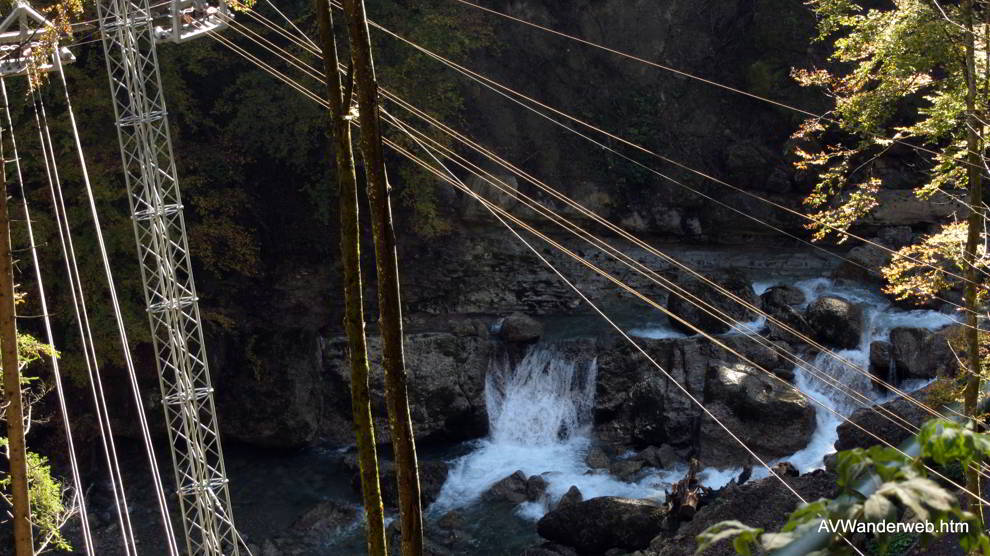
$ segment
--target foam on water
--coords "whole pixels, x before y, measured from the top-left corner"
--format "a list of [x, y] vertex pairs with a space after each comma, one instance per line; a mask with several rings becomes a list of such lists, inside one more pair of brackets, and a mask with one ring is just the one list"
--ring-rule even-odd
[[[783, 460], [792, 463], [803, 473], [823, 466], [823, 458], [834, 451], [838, 426], [857, 409], [892, 399], [896, 394], [878, 391], [864, 372], [869, 369], [870, 343], [877, 341], [887, 341], [893, 328], [905, 326], [935, 330], [957, 322], [951, 315], [929, 310], [903, 310], [896, 308], [884, 297], [862, 287], [840, 284], [828, 279], [817, 278], [795, 282], [794, 286], [802, 290], [806, 297], [804, 307], [823, 295], [842, 297], [851, 302], [861, 304], [864, 310], [864, 326], [859, 345], [855, 349], [835, 350], [837, 358], [825, 353], [818, 353], [809, 362], [812, 369], [800, 364], [795, 367], [795, 386], [815, 401], [817, 427], [807, 447]], [[899, 386], [904, 391], [913, 391], [927, 384], [927, 381], [907, 381]], [[856, 399], [847, 394], [848, 389], [860, 393], [867, 399]], [[826, 382], [814, 374], [824, 374], [832, 380]], [[837, 382], [846, 388], [841, 388], [827, 382]]]
[[655, 325], [646, 327], [630, 329], [628, 333], [630, 336], [649, 339], [663, 339], [682, 338], [687, 337], [687, 335], [666, 325]]

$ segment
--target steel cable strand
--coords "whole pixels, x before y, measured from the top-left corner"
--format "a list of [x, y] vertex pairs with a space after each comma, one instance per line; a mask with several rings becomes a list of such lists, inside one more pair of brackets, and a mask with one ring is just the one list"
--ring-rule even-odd
[[[498, 212], [504, 217], [512, 221], [578, 262], [637, 297], [652, 305], [663, 312], [663, 308], [633, 288], [592, 263], [588, 262], [572, 251], [561, 245], [493, 203], [486, 201], [487, 205]], [[907, 457], [911, 457], [896, 446], [853, 421], [804, 393], [801, 391], [802, 396], [837, 416], [842, 420], [890, 448]], [[385, 144], [415, 162], [441, 179], [460, 189], [455, 182], [438, 170], [430, 166], [410, 153], [403, 147], [387, 139]], [[786, 381], [766, 370], [713, 337], [702, 331], [701, 335], [758, 369], [787, 384]], [[965, 486], [958, 483], [926, 464], [921, 463], [925, 469], [978, 500], [987, 503], [982, 497], [967, 490]], [[471, 190], [461, 190], [470, 196], [475, 193]], [[668, 315], [676, 318], [676, 315]]]
[[[319, 98], [316, 94], [309, 91], [285, 75], [278, 72], [255, 58], [253, 62], [274, 75], [288, 84], [292, 86], [313, 100], [326, 106], [326, 102]], [[833, 409], [825, 406], [813, 398], [805, 396], [810, 400], [836, 415], [836, 416], [870, 436], [896, 450], [897, 448], [882, 438], [881, 438], [872, 432], [864, 428], [857, 423], [840, 414]], [[630, 288], [611, 276], [599, 269], [598, 272], [601, 273], [612, 281], [625, 288], [632, 293], [663, 312], [666, 309], [656, 304], [635, 290]], [[574, 258], [590, 268], [597, 268], [582, 259], [562, 246], [544, 236], [544, 239], [549, 242], [554, 246], [568, 253]], [[784, 381], [778, 377], [777, 377], [765, 369], [763, 369], [757, 364], [749, 360], [737, 352], [728, 347], [723, 344], [721, 346], [739, 357], [753, 365], [762, 371], [770, 375], [779, 380]], [[399, 146], [386, 139], [386, 144], [408, 157], [412, 160], [416, 161], [415, 157], [412, 157]], [[437, 172], [420, 161], [418, 163], [424, 166], [427, 170]], [[933, 469], [927, 468], [936, 475], [943, 476]], [[717, 343], [720, 343], [717, 339], [711, 338], [709, 335], [708, 337]], [[533, 233], [539, 233], [531, 228], [527, 228]], [[670, 316], [676, 319], [680, 317], [670, 314]], [[470, 190], [466, 191], [469, 195], [474, 194]], [[457, 186], [448, 179], [445, 179], [451, 184]], [[525, 223], [516, 223], [526, 227]], [[446, 178], [442, 174], [437, 177]], [[974, 494], [978, 499], [982, 499], [979, 496]], [[506, 216], [512, 218], [511, 214]], [[948, 477], [944, 479], [951, 481]], [[686, 325], [690, 326], [690, 324], [685, 322]], [[703, 331], [701, 335], [705, 335]], [[954, 485], [959, 486], [954, 483]]]
[[125, 556], [136, 555], [136, 544], [117, 454], [106, 398], [103, 387], [79, 271], [64, 199], [44, 102], [39, 91], [34, 91], [36, 122], [43, 151], [54, 213], [74, 310], [98, 423], [102, 447], [106, 462], [118, 520], [120, 526]]
[[[990, 287], [967, 279], [961, 275], [898, 252], [883, 245], [848, 231], [837, 228], [777, 202], [765, 198], [646, 148], [595, 126], [581, 119], [543, 103], [456, 63], [374, 22], [369, 22], [370, 26], [402, 42], [445, 65], [467, 76], [489, 88], [495, 88], [521, 98], [583, 127], [601, 134], [626, 146], [703, 178], [815, 224], [821, 225], [838, 234], [861, 241], [897, 257], [968, 283], [972, 283], [982, 290], [990, 291]], [[646, 165], [582, 134], [570, 127], [520, 102], [523, 106], [565, 129], [594, 142], [598, 146], [699, 195], [705, 196], [696, 190], [666, 176]], [[745, 214], [745, 212], [735, 209], [736, 213]]]
[[96, 233], [97, 242], [104, 271], [128, 376], [138, 417], [138, 422], [152, 477], [152, 482], [156, 495], [168, 552], [172, 556], [179, 554], [167, 504], [167, 497], [165, 493], [144, 409], [144, 405], [135, 369], [110, 263], [100, 223], [98, 211], [78, 130], [60, 57], [55, 56], [55, 61], [65, 94], [66, 105], [90, 211]]
[[76, 493], [75, 500], [79, 506], [80, 521], [86, 554], [93, 555], [93, 544], [83, 488], [69, 414], [67, 407], [60, 368], [49, 314], [47, 300], [33, 229], [14, 130], [14, 126], [9, 107], [9, 100], [4, 78], [0, 76], [0, 89], [2, 95], [6, 120], [10, 133], [17, 183], [21, 196], [32, 262], [43, 320], [47, 344], [53, 349], [48, 358], [52, 368], [59, 409], [62, 413], [64, 430], [68, 452], [71, 476]]

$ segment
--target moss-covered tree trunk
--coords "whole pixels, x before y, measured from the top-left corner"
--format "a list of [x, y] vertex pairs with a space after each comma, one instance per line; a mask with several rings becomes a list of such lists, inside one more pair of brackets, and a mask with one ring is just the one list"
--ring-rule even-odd
[[349, 109], [349, 98], [345, 98], [338, 69], [338, 57], [333, 32], [332, 13], [327, 0], [316, 0], [315, 5], [320, 34], [330, 111], [329, 117], [335, 156], [337, 182], [339, 193], [340, 242], [343, 271], [345, 307], [344, 326], [347, 334], [351, 372], [351, 397], [363, 499], [366, 516], [368, 554], [372, 556], [384, 556], [387, 550], [379, 474], [369, 390], [369, 367], [364, 320], [362, 282], [360, 263], [359, 211], [355, 165], [351, 140], [350, 124], [345, 118]]
[[415, 445], [408, 401], [407, 376], [403, 353], [402, 320], [395, 234], [391, 215], [390, 190], [385, 169], [378, 103], [379, 96], [372, 58], [370, 37], [363, 0], [342, 0], [349, 34], [361, 133], [360, 145], [365, 170], [375, 247], [379, 309], [379, 323], [383, 339], [383, 364], [385, 376], [385, 389], [392, 443], [395, 455], [403, 556], [420, 556], [423, 552], [422, 515]]
[[[976, 415], [981, 384], [981, 367], [977, 312], [979, 274], [977, 270], [977, 252], [981, 239], [983, 225], [981, 169], [981, 162], [979, 154], [981, 150], [981, 139], [977, 130], [982, 128], [976, 113], [977, 81], [975, 62], [974, 7], [972, 0], [964, 0], [962, 6], [965, 19], [966, 73], [967, 90], [966, 99], [967, 140], [967, 171], [970, 213], [967, 222], [968, 231], [964, 257], [966, 263], [964, 301], [966, 309], [967, 381], [964, 393], [964, 413], [971, 418]], [[980, 484], [977, 466], [971, 466], [967, 471], [967, 488], [972, 493], [979, 493]], [[982, 518], [982, 504], [976, 501]]]
[[7, 438], [7, 447], [11, 488], [15, 556], [33, 556], [33, 545], [27, 472], [25, 432], [18, 360], [15, 318], [14, 283], [10, 241], [10, 220], [8, 210], [6, 178], [6, 162], [3, 158], [4, 151], [0, 143], [0, 363], [3, 369], [3, 384]]

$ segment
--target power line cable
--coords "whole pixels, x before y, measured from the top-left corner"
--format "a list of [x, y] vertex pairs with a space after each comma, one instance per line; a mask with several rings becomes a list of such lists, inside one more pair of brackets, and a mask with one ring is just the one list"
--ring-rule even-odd
[[[799, 113], [805, 116], [841, 126], [841, 122], [824, 114], [819, 114], [768, 98], [681, 70], [581, 38], [514, 16], [464, 0], [452, 0], [454, 1], [527, 26], [601, 50], [618, 56], [654, 67], [680, 76], [782, 108]], [[875, 140], [892, 141], [915, 150], [938, 156], [940, 153], [922, 146], [916, 145], [895, 137], [888, 137], [870, 132], [869, 136]], [[975, 153], [983, 159], [986, 155]], [[960, 161], [967, 165], [973, 165], [965, 161]], [[980, 170], [987, 170], [981, 166]]]
[[[925, 408], [928, 411], [935, 416], [943, 416], [939, 414], [933, 409], [925, 405], [918, 402], [912, 398], [904, 392], [891, 385], [889, 385], [884, 381], [880, 380], [876, 377], [874, 377], [868, 373], [864, 370], [859, 368], [848, 361], [842, 358], [840, 358], [845, 364], [852, 367], [869, 378], [870, 380], [882, 383], [895, 391], [901, 393], [909, 398], [921, 407]], [[802, 360], [795, 355], [788, 352], [786, 352], [785, 357], [790, 357], [795, 362], [799, 365], [806, 368], [807, 363]], [[858, 393], [859, 392], [852, 391], [851, 394], [854, 399], [857, 395], [863, 398], [866, 402], [863, 407], [871, 407], [874, 405], [872, 401]], [[819, 376], [818, 378], [823, 381], [831, 385], [835, 388], [840, 389], [836, 384], [835, 381], [825, 377]], [[789, 327], [786, 323], [781, 323], [786, 330], [789, 330], [799, 336], [803, 336], [798, 332]], [[889, 413], [894, 417], [900, 419], [907, 425], [913, 427], [913, 425], [905, 420], [904, 420], [892, 412]], [[818, 346], [818, 344], [806, 336], [803, 337], [813, 345]], [[753, 309], [758, 312], [763, 314], [764, 316], [768, 316], [772, 319], [774, 318], [768, 315], [758, 308]], [[912, 430], [904, 427], [906, 425], [899, 425], [907, 431], [912, 433], [917, 431], [917, 429]], [[646, 277], [652, 279], [655, 283], [659, 283], [656, 278], [649, 276]], [[508, 194], [512, 195], [516, 195], [516, 192], [512, 191], [510, 194], [511, 189], [510, 191], [504, 191]], [[779, 349], [779, 346], [771, 345], [771, 349], [774, 350]], [[821, 349], [827, 352], [831, 351], [824, 347], [825, 346], [820, 346], [820, 350]], [[633, 268], [642, 274], [644, 270], [637, 268]], [[729, 321], [725, 321], [726, 324], [733, 325], [733, 323]], [[701, 308], [710, 314], [712, 313], [703, 307]], [[834, 352], [830, 352], [833, 357], [837, 357]], [[573, 206], [574, 202], [567, 199]], [[678, 288], [675, 283], [672, 287]], [[763, 338], [759, 336], [755, 336], [762, 340]], [[629, 265], [628, 261], [622, 261]], [[614, 257], [615, 257], [615, 254], [609, 253]], [[879, 412], [875, 407], [873, 410]], [[887, 411], [890, 411], [885, 408], [881, 408]], [[675, 264], [679, 264], [675, 259]], [[671, 289], [668, 284], [667, 289]], [[683, 290], [680, 295], [684, 295]], [[697, 306], [697, 303], [693, 302], [692, 303]], [[848, 391], [846, 395], [851, 395]], [[555, 192], [552, 193], [561, 196]], [[517, 196], [517, 200], [521, 200]], [[597, 247], [601, 249], [601, 245]], [[689, 294], [688, 295], [690, 297], [694, 297]], [[723, 294], [725, 291], [723, 288]], [[527, 179], [532, 179], [531, 177]], [[754, 307], [750, 305], [751, 308]], [[662, 253], [659, 255], [663, 255]]]
[[114, 315], [137, 413], [139, 426], [152, 477], [152, 482], [156, 495], [168, 553], [172, 556], [179, 556], [175, 536], [170, 518], [165, 494], [144, 409], [144, 405], [127, 337], [126, 328], [121, 311], [107, 251], [100, 224], [99, 217], [79, 134], [69, 95], [65, 76], [60, 57], [54, 56], [65, 94], [66, 105], [81, 169], [83, 181], [95, 230]]
[[[778, 377], [777, 377], [765, 369], [763, 369], [756, 363], [751, 361], [743, 355], [738, 353], [716, 339], [707, 334], [703, 331], [694, 327], [697, 332], [719, 344], [724, 348], [736, 355], [742, 359], [752, 364], [761, 370], [769, 374], [782, 381], [784, 381]], [[630, 292], [644, 300], [663, 312], [665, 312], [671, 317], [679, 320], [687, 326], [692, 327], [691, 323], [688, 323], [682, 319], [678, 316], [668, 312], [664, 307], [658, 305], [644, 296], [640, 293], [633, 289], [628, 289]], [[594, 267], [594, 265], [591, 265], [565, 248], [559, 244], [550, 239], [543, 236], [544, 238], [554, 246], [568, 253], [577, 260], [590, 267]], [[828, 406], [823, 406], [837, 415], [844, 420], [851, 423], [858, 428], [869, 434], [881, 442], [885, 442], [884, 440], [878, 437], [871, 432], [864, 429], [856, 423], [841, 415], [836, 412], [832, 409], [827, 407]], [[276, 72], [272, 74], [278, 73], [278, 77], [291, 85], [294, 85], [301, 93], [305, 88], [279, 72]], [[602, 274], [607, 277], [614, 282], [622, 286], [624, 284], [620, 281], [618, 281], [606, 273]], [[318, 96], [314, 93], [310, 92], [308, 96], [312, 98]], [[325, 106], [326, 106], [326, 103], [320, 99], [317, 98], [316, 100]], [[260, 63], [256, 57], [253, 61], [255, 64]], [[270, 66], [265, 70], [272, 73]], [[808, 398], [813, 401], [818, 402], [812, 398]], [[538, 233], [531, 229], [530, 232]], [[625, 288], [629, 288], [628, 286], [624, 286]], [[508, 216], [512, 219], [511, 215]], [[265, 64], [262, 61], [261, 64]], [[522, 224], [524, 226], [526, 225]]]
[[49, 315], [46, 292], [44, 286], [23, 177], [14, 131], [14, 126], [9, 107], [9, 100], [4, 78], [0, 76], [0, 89], [2, 95], [6, 120], [8, 126], [18, 186], [20, 190], [36, 284], [42, 313], [47, 343], [50, 348], [49, 359], [52, 369], [58, 402], [62, 417], [70, 465], [70, 471], [76, 494], [74, 501], [78, 504], [81, 528], [86, 553], [91, 556], [94, 554], [92, 538], [86, 505], [83, 484], [81, 479], [72, 431], [71, 420], [68, 412], [58, 358], [55, 348], [55, 342]]
[[32, 92], [36, 124], [45, 161], [46, 172], [64, 261], [84, 355], [85, 363], [98, 423], [98, 430], [108, 471], [125, 556], [137, 555], [136, 544], [113, 435], [108, 406], [103, 387], [78, 266], [64, 199], [44, 102], [36, 87]]

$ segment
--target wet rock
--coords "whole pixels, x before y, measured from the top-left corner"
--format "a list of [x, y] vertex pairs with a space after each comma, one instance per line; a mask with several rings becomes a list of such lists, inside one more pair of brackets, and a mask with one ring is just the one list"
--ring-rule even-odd
[[891, 353], [899, 378], [933, 378], [937, 376], [954, 376], [958, 368], [958, 363], [949, 346], [946, 336], [926, 329], [916, 328], [899, 327], [892, 329], [890, 335]]
[[586, 464], [593, 469], [608, 469], [610, 465], [610, 460], [605, 452], [599, 447], [595, 446], [590, 449], [585, 459]]
[[862, 307], [852, 303], [840, 297], [830, 296], [822, 296], [810, 304], [805, 314], [806, 319], [810, 325], [815, 340], [829, 347], [844, 349], [852, 349], [857, 347], [860, 343], [864, 327]]
[[812, 328], [808, 321], [802, 313], [790, 305], [764, 300], [762, 308], [764, 312], [774, 319], [767, 322], [768, 336], [771, 340], [776, 340], [793, 343], [802, 343], [806, 342], [799, 336], [813, 336]]
[[268, 556], [299, 556], [318, 553], [333, 539], [346, 530], [359, 524], [361, 516], [357, 508], [334, 501], [324, 501], [305, 512], [286, 532], [264, 542], [261, 554]]
[[676, 449], [668, 444], [663, 444], [658, 451], [658, 455], [661, 463], [660, 467], [669, 468], [673, 466], [684, 459], [678, 453]]
[[795, 376], [795, 371], [794, 367], [778, 367], [770, 370], [776, 376], [788, 382], [793, 383]]
[[521, 554], [521, 556], [577, 556], [578, 553], [572, 548], [559, 544], [550, 542], [546, 542], [536, 546], [526, 548]]
[[806, 300], [805, 294], [797, 287], [786, 285], [778, 285], [767, 289], [761, 296], [761, 302], [765, 304], [768, 303], [782, 305], [798, 305], [803, 304]]
[[456, 510], [445, 513], [442, 517], [435, 522], [437, 526], [444, 529], [460, 529], [463, 525], [464, 517], [462, 513]]
[[662, 458], [662, 454], [661, 449], [655, 446], [649, 446], [635, 456], [635, 459], [642, 461], [645, 466], [656, 468], [663, 468], [665, 464]]
[[572, 485], [557, 503], [555, 509], [563, 508], [569, 506], [577, 504], [583, 501], [583, 495], [576, 485]]
[[[798, 390], [744, 364], [719, 364], [712, 372], [706, 385], [705, 404], [713, 414], [761, 457], [771, 458], [786, 456], [806, 446], [815, 428], [815, 410]], [[703, 416], [699, 436], [699, 457], [705, 464], [722, 467], [739, 464], [748, 460], [749, 454], [711, 418]]]
[[796, 477], [800, 476], [799, 470], [790, 462], [784, 461], [786, 462], [781, 462], [773, 466], [772, 471], [777, 475], [783, 477]]
[[[405, 351], [409, 380], [410, 407], [417, 441], [460, 441], [484, 436], [488, 423], [484, 397], [484, 379], [493, 347], [486, 333], [482, 335], [458, 335], [447, 333], [408, 334], [405, 339]], [[322, 373], [328, 389], [322, 400], [326, 408], [320, 428], [321, 435], [335, 444], [346, 445], [354, 442], [350, 396], [350, 370], [345, 337], [323, 341], [322, 354]], [[370, 383], [373, 412], [377, 415], [386, 415], [384, 396], [384, 382], [381, 370], [381, 339], [377, 336], [369, 336], [369, 351], [372, 367]], [[376, 440], [383, 443], [390, 441], [390, 432], [385, 419], [376, 420]]]
[[[890, 342], [882, 341], [875, 341], [870, 344], [869, 364], [869, 370], [872, 375], [886, 382], [890, 382], [891, 374], [892, 352], [892, 346]], [[882, 388], [882, 385], [874, 383], [875, 387]]]
[[625, 460], [617, 460], [613, 462], [610, 468], [610, 473], [624, 481], [631, 482], [643, 468], [645, 464], [644, 461], [637, 459], [627, 459]]
[[331, 501], [324, 501], [315, 506], [300, 517], [291, 527], [293, 532], [304, 535], [321, 535], [329, 533], [335, 533], [355, 522], [358, 516], [358, 512], [355, 508]]
[[[696, 536], [712, 525], [725, 520], [740, 520], [750, 526], [763, 528], [769, 531], [779, 530], [800, 503], [789, 490], [783, 487], [777, 477], [768, 477], [757, 480], [752, 480], [731, 489], [725, 489], [708, 504], [700, 508], [691, 521], [683, 524], [676, 532], [676, 537], [666, 534], [657, 536], [650, 544], [648, 554], [662, 556], [693, 556], [697, 548]], [[811, 500], [834, 497], [837, 492], [836, 474], [823, 471], [815, 471], [799, 477], [784, 477], [783, 480], [806, 499]], [[730, 542], [723, 541], [705, 553], [722, 556], [735, 554]]]
[[[835, 449], [840, 451], [858, 447], [865, 448], [881, 443], [874, 435], [896, 446], [911, 435], [904, 427], [900, 420], [893, 421], [888, 417], [889, 413], [881, 413], [872, 408], [861, 408], [853, 413], [850, 417], [851, 422], [844, 422], [837, 427], [838, 438], [835, 444]], [[907, 399], [900, 397], [883, 404], [885, 409], [918, 427], [932, 416]], [[921, 402], [925, 402], [925, 389], [910, 395]], [[873, 435], [867, 434], [863, 429], [870, 431]]]
[[526, 489], [526, 496], [528, 501], [534, 502], [542, 500], [546, 495], [548, 484], [545, 478], [539, 475], [533, 475], [527, 480]]
[[[712, 286], [692, 277], [683, 276], [677, 279], [677, 283], [689, 294], [709, 305], [718, 309], [718, 314], [723, 314], [734, 321], [749, 321], [755, 319], [755, 314], [739, 303], [728, 298]], [[684, 297], [671, 293], [667, 302], [667, 308], [675, 314], [708, 333], [718, 334], [730, 331], [730, 325], [704, 311], [692, 303], [696, 299]], [[722, 287], [750, 304], [758, 306], [758, 301], [749, 279], [740, 273], [732, 272], [709, 273], [708, 277]], [[690, 335], [696, 333], [691, 328], [673, 320], [674, 327]]]
[[[441, 461], [427, 461], [422, 460], [418, 462], [421, 496], [424, 506], [428, 505], [436, 500], [447, 477], [448, 471], [448, 463]], [[398, 496], [395, 464], [391, 462], [380, 462], [381, 488], [383, 504], [387, 507], [396, 508], [398, 504]], [[353, 469], [352, 487], [356, 493], [361, 493], [359, 470], [355, 459], [349, 458], [346, 464]]]
[[520, 343], [527, 343], [536, 341], [543, 335], [544, 327], [541, 323], [530, 317], [521, 313], [514, 313], [504, 318], [496, 325], [497, 331], [497, 335], [503, 340], [507, 342]]
[[537, 523], [537, 530], [540, 536], [551, 541], [573, 547], [580, 553], [602, 553], [615, 547], [630, 551], [646, 548], [663, 527], [664, 510], [650, 501], [615, 497], [599, 497], [575, 504], [557, 508], [546, 515]]
[[[647, 447], [668, 445], [678, 450], [699, 448], [699, 427], [705, 428], [710, 421], [682, 391], [643, 360], [643, 356], [621, 341], [602, 340], [598, 347], [598, 376], [595, 403], [595, 431], [599, 439], [611, 445], [640, 450]], [[734, 409], [722, 401], [706, 399], [706, 383], [714, 377], [719, 366], [734, 365], [736, 356], [702, 338], [693, 337], [668, 340], [640, 340], [642, 348], [699, 401], [721, 405], [719, 411], [734, 423], [734, 431], [743, 430], [747, 440], [764, 446], [777, 455], [790, 455], [780, 451], [789, 448], [792, 452], [802, 448], [814, 423], [813, 408], [807, 407], [785, 417], [761, 417], [740, 406]], [[721, 340], [734, 350], [769, 370], [783, 366], [779, 355], [743, 336], [725, 336]], [[736, 444], [732, 439], [707, 428], [708, 434], [703, 442], [716, 451], [708, 453], [728, 465], [744, 465], [750, 457], [741, 452], [718, 450], [717, 443]], [[765, 378], [771, 391], [783, 392], [784, 383], [751, 366], [750, 370]], [[781, 435], [772, 439], [763, 431], [766, 427]], [[795, 403], [803, 403], [800, 395], [794, 391]], [[679, 456], [673, 461], [685, 461]], [[707, 466], [715, 463], [703, 460]]]
[[528, 501], [528, 480], [525, 474], [520, 470], [497, 482], [482, 495], [483, 500], [491, 502], [506, 501], [516, 505]]

